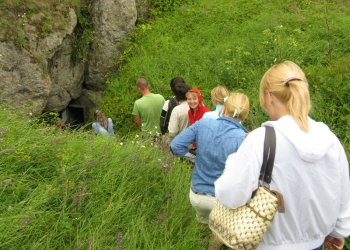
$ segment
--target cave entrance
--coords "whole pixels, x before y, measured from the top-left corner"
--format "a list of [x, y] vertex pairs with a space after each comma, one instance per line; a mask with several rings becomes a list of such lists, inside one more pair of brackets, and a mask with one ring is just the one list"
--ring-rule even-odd
[[61, 116], [64, 123], [67, 124], [75, 125], [84, 124], [86, 123], [88, 119], [87, 118], [85, 115], [86, 111], [86, 107], [82, 105], [77, 105], [71, 104], [67, 106], [66, 109], [61, 112]]
[[83, 95], [76, 99], [73, 99], [61, 113], [61, 117], [64, 123], [64, 124], [79, 125], [83, 125], [92, 120], [93, 118], [93, 114], [96, 108], [96, 105], [89, 98], [84, 95]]

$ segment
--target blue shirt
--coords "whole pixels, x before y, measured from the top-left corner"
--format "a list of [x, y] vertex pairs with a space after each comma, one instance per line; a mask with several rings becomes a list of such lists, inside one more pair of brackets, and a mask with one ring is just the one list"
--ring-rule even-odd
[[215, 119], [219, 118], [222, 111], [222, 109], [223, 105], [219, 105], [221, 104], [217, 105], [216, 104], [216, 108], [215, 111], [208, 112], [204, 113], [203, 117], [201, 118], [208, 118]]
[[223, 116], [216, 120], [212, 119], [204, 118], [198, 121], [174, 138], [170, 145], [172, 153], [177, 156], [185, 156], [188, 152], [188, 146], [194, 142], [197, 142], [197, 153], [195, 161], [195, 167], [192, 176], [192, 187], [196, 192], [210, 194], [215, 196], [214, 183], [221, 175], [225, 167], [225, 162], [228, 156], [238, 150], [244, 139], [247, 131], [241, 124], [232, 118]]

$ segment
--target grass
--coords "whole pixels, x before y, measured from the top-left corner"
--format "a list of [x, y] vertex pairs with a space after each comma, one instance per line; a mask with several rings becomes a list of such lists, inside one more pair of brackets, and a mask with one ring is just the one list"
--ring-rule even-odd
[[210, 232], [203, 230], [193, 219], [195, 214], [188, 201], [189, 186], [191, 171], [190, 164], [173, 157], [168, 150], [168, 144], [164, 141], [155, 141], [136, 137], [111, 139], [100, 137], [89, 131], [79, 131], [60, 129], [36, 122], [37, 118], [22, 116], [12, 111], [1, 108], [0, 137], [1, 170], [0, 177], [0, 188], [1, 196], [0, 209], [2, 213], [1, 221], [0, 249], [182, 249], [196, 249], [200, 246], [205, 247], [206, 242], [201, 240], [200, 234], [204, 236]]
[[[349, 70], [350, 36], [346, 31], [349, 24], [350, 5], [348, 1], [294, 1], [290, 2], [280, 1], [268, 2], [259, 0], [247, 1], [230, 1], [218, 0], [214, 2], [208, 0], [180, 6], [176, 11], [138, 26], [129, 40], [123, 42], [129, 45], [118, 63], [120, 67], [118, 73], [108, 81], [102, 108], [116, 122], [116, 130], [125, 133], [135, 130], [131, 113], [134, 101], [139, 95], [135, 90], [135, 80], [139, 77], [146, 77], [150, 83], [152, 92], [161, 93], [166, 99], [172, 96], [169, 85], [170, 79], [176, 76], [182, 76], [190, 86], [199, 88], [204, 96], [204, 103], [211, 108], [210, 91], [218, 85], [224, 85], [231, 91], [243, 91], [251, 100], [251, 113], [244, 125], [250, 130], [260, 125], [267, 117], [261, 110], [258, 97], [258, 88], [262, 75], [273, 64], [289, 59], [297, 63], [304, 69], [309, 81], [313, 108], [311, 116], [328, 124], [343, 141], [348, 142], [349, 134], [342, 125], [334, 123], [338, 120], [349, 126], [349, 118], [346, 104], [349, 100]], [[329, 114], [329, 104], [338, 114]]]

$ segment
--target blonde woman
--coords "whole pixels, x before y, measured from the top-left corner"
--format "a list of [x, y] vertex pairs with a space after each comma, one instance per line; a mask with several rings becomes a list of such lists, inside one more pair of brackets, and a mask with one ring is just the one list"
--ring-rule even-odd
[[106, 118], [102, 111], [100, 110], [96, 110], [94, 114], [95, 121], [97, 121], [92, 124], [92, 130], [104, 136], [114, 136], [113, 123], [111, 118]]
[[263, 123], [261, 127], [251, 132], [246, 138], [238, 151], [227, 158], [224, 174], [215, 183], [215, 194], [220, 203], [232, 209], [245, 205], [250, 199], [253, 191], [257, 189], [261, 165], [263, 158], [263, 144], [265, 136], [265, 126], [274, 127], [276, 134], [276, 152], [270, 188], [282, 194], [284, 198], [285, 210], [283, 214], [277, 213], [258, 248], [262, 250], [301, 250], [322, 249], [323, 242], [326, 249], [342, 249], [344, 242], [343, 237], [350, 235], [350, 203], [349, 166], [344, 149], [338, 139], [325, 124], [313, 120], [308, 116], [310, 108], [310, 99], [307, 80], [299, 66], [292, 62], [287, 61], [271, 67], [265, 74], [260, 83], [260, 102], [262, 107], [267, 113], [271, 120]]
[[203, 117], [201, 118], [207, 118], [216, 119], [220, 116], [224, 102], [224, 99], [227, 98], [229, 93], [225, 86], [216, 86], [211, 92], [211, 99], [213, 106], [214, 104], [215, 110], [213, 111], [204, 113]]
[[[217, 119], [202, 119], [196, 122], [174, 138], [170, 145], [171, 150], [174, 155], [194, 160], [194, 156], [189, 153], [188, 146], [196, 141], [197, 143], [197, 154], [195, 158], [195, 167], [193, 171], [191, 184], [189, 193], [190, 201], [196, 212], [196, 217], [200, 223], [208, 224], [209, 215], [214, 205], [216, 200], [215, 196], [214, 183], [221, 175], [225, 167], [225, 161], [230, 154], [237, 151], [244, 139], [247, 131], [240, 123], [245, 120], [249, 111], [249, 100], [247, 96], [241, 93], [231, 93], [223, 105], [222, 116]], [[219, 249], [221, 244], [216, 247], [211, 249]]]

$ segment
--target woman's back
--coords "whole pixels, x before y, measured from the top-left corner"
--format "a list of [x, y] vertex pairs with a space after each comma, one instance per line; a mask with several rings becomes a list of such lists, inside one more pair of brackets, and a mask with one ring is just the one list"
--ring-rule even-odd
[[188, 134], [187, 136], [196, 140], [197, 146], [196, 166], [193, 172], [192, 179], [192, 185], [194, 189], [206, 193], [215, 194], [214, 189], [214, 182], [222, 173], [225, 167], [225, 162], [227, 158], [231, 153], [236, 152], [243, 141], [247, 131], [245, 129], [241, 124], [233, 119], [226, 117], [221, 117], [216, 120], [210, 119], [202, 119], [198, 121], [191, 127], [192, 137]]
[[[285, 116], [277, 121], [266, 122], [263, 126], [274, 126], [276, 133], [276, 153], [270, 189], [279, 192], [283, 195], [286, 210], [283, 214], [277, 213], [271, 225], [265, 234], [260, 249], [312, 249], [322, 244], [324, 239], [334, 228], [337, 218], [342, 218], [342, 221], [338, 221], [338, 229], [346, 236], [350, 223], [349, 208], [341, 204], [349, 204], [350, 197], [348, 164], [345, 153], [339, 141], [326, 125], [309, 119], [310, 133], [303, 132], [291, 116]], [[221, 176], [215, 184], [217, 198], [224, 205], [234, 208], [244, 205], [258, 185], [258, 180], [262, 163], [263, 145], [265, 129], [259, 128], [251, 133], [246, 139], [237, 153], [229, 156], [226, 163], [231, 168], [226, 168], [225, 175]], [[231, 180], [236, 177], [234, 185]]]

